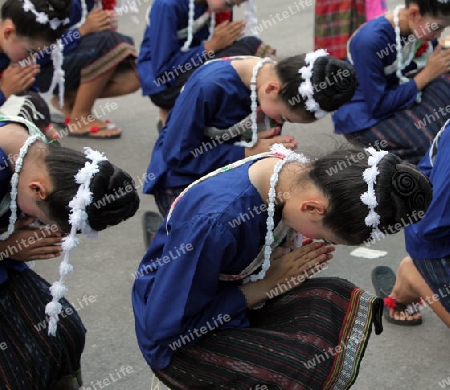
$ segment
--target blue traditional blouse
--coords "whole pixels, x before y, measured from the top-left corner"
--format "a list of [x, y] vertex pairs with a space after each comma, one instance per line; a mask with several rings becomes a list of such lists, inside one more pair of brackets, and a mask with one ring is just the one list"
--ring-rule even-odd
[[[168, 365], [177, 348], [196, 345], [209, 331], [233, 328], [244, 328], [249, 326], [245, 299], [238, 287], [240, 281], [219, 281], [219, 274], [237, 275], [255, 259], [265, 242], [267, 211], [260, 206], [265, 204], [256, 188], [250, 182], [248, 170], [252, 162], [248, 162], [239, 167], [222, 173], [194, 186], [178, 201], [166, 229], [166, 221], [162, 224], [138, 269], [132, 292], [132, 300], [135, 317], [138, 343], [145, 358], [152, 368], [161, 369]], [[280, 221], [281, 213], [275, 212], [275, 224]]]
[[[204, 63], [207, 56], [203, 43], [209, 36], [209, 24], [207, 23], [194, 34], [190, 49], [185, 52], [180, 51], [187, 38], [179, 39], [177, 33], [188, 26], [189, 14], [189, 0], [155, 0], [152, 4], [149, 14], [149, 23], [146, 27], [141, 45], [137, 68], [141, 82], [142, 92], [144, 96], [160, 93], [173, 83], [178, 73], [191, 69]], [[194, 21], [208, 10], [208, 6], [195, 3]]]
[[[349, 43], [349, 53], [359, 82], [355, 94], [350, 102], [340, 107], [332, 116], [336, 134], [347, 134], [363, 130], [372, 127], [382, 120], [416, 103], [418, 91], [416, 82], [412, 79], [400, 86], [396, 73], [396, 68], [394, 64], [397, 58], [396, 41], [394, 28], [383, 15], [364, 24], [354, 35]], [[410, 65], [405, 68], [402, 73], [405, 74], [417, 68], [417, 64], [413, 61]], [[402, 47], [408, 42], [408, 37], [402, 37]]]
[[186, 186], [205, 174], [230, 163], [245, 158], [245, 148], [234, 144], [241, 138], [222, 139], [218, 140], [205, 136], [205, 127], [215, 127], [221, 129], [227, 129], [239, 122], [250, 114], [251, 110], [250, 90], [242, 81], [239, 75], [227, 59], [208, 63], [196, 70], [189, 79], [169, 114], [166, 125], [162, 130], [155, 144], [147, 171], [147, 180], [144, 187], [144, 193], [154, 193], [155, 187], [175, 187]]
[[[81, 0], [72, 0], [72, 1], [69, 19], [71, 21], [66, 25], [67, 31], [63, 33], [60, 39], [63, 44], [63, 53], [66, 54], [72, 51], [77, 48], [82, 38], [79, 32], [79, 28], [70, 28], [77, 24], [81, 21], [82, 15], [82, 11]], [[37, 64], [44, 65], [52, 61], [51, 56], [51, 51], [48, 50], [46, 53], [42, 54], [38, 57]], [[94, 0], [84, 0], [86, 5], [87, 13], [88, 13], [94, 8], [95, 2]]]
[[[8, 157], [1, 147], [0, 149], [0, 226], [2, 230], [6, 230], [9, 224], [9, 218], [12, 213], [8, 210], [2, 210], [5, 197], [9, 198], [9, 194], [11, 190], [10, 183], [13, 173], [9, 162]], [[8, 269], [12, 269], [22, 271], [28, 268], [25, 262], [21, 261], [17, 261], [9, 258], [11, 251], [7, 249], [0, 253], [0, 284], [4, 283], [8, 278]], [[0, 122], [0, 127], [2, 127], [8, 123]], [[20, 209], [16, 212], [20, 215]]]
[[426, 213], [424, 218], [417, 223], [410, 225], [405, 228], [406, 251], [414, 258], [418, 259], [441, 258], [450, 258], [450, 144], [450, 122], [448, 121], [445, 127], [436, 137], [429, 151], [418, 164], [418, 168], [428, 176], [433, 186], [433, 199], [429, 208]]

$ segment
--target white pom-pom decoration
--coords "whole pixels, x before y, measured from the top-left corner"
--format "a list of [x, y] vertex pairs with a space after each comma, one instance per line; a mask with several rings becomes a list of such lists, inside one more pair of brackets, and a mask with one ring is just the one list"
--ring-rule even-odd
[[314, 113], [316, 119], [319, 119], [325, 116], [324, 115], [325, 111], [321, 110], [320, 106], [315, 100], [313, 96], [314, 94], [314, 87], [311, 81], [313, 74], [314, 63], [318, 58], [329, 55], [325, 49], [319, 49], [314, 52], [306, 53], [305, 60], [306, 66], [302, 67], [299, 71], [304, 81], [300, 84], [299, 88], [299, 92], [302, 97], [306, 99], [305, 104], [305, 108], [310, 112]]
[[80, 169], [74, 178], [79, 185], [77, 193], [73, 199], [69, 202], [70, 211], [69, 216], [69, 222], [71, 225], [71, 230], [69, 235], [63, 238], [62, 247], [65, 253], [64, 258], [59, 267], [60, 280], [54, 283], [50, 288], [53, 300], [46, 307], [46, 313], [50, 316], [49, 325], [49, 334], [56, 335], [58, 316], [61, 310], [61, 304], [57, 301], [65, 296], [67, 289], [64, 284], [65, 276], [69, 274], [73, 271], [73, 267], [69, 263], [69, 252], [79, 244], [79, 238], [75, 237], [78, 231], [87, 232], [91, 237], [97, 233], [89, 226], [86, 208], [92, 201], [92, 193], [90, 190], [90, 183], [93, 177], [99, 170], [98, 162], [106, 159], [102, 153], [93, 150], [89, 148], [85, 148], [85, 154], [87, 159], [92, 160], [86, 162], [84, 167]]
[[60, 299], [65, 296], [65, 295], [67, 292], [67, 287], [59, 281], [57, 281], [53, 283], [53, 284], [50, 288], [50, 289], [52, 296], [59, 300]]

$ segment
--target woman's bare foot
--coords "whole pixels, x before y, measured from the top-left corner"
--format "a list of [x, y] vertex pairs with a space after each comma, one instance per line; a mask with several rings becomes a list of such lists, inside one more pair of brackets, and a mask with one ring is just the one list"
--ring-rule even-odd
[[119, 138], [122, 133], [122, 129], [118, 128], [115, 124], [111, 123], [104, 122], [97, 119], [92, 115], [87, 116], [83, 116], [76, 119], [72, 117], [67, 127], [67, 135], [75, 137], [102, 138]]

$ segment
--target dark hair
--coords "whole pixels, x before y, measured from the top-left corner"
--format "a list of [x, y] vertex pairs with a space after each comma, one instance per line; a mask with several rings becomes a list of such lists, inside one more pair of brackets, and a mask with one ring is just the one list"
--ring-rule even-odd
[[[355, 69], [348, 62], [328, 56], [324, 56], [318, 58], [314, 63], [311, 80], [314, 90], [313, 97], [319, 105], [322, 110], [329, 112], [335, 111], [344, 104], [350, 101], [356, 91], [357, 81]], [[287, 58], [279, 62], [276, 66], [276, 72], [282, 83], [282, 89], [280, 95], [283, 102], [293, 110], [305, 110], [305, 100], [299, 93], [299, 87], [304, 80], [299, 72], [300, 69], [305, 66], [305, 58], [306, 54], [299, 55]], [[307, 111], [314, 118], [314, 113]]]
[[[370, 239], [373, 228], [366, 226], [365, 219], [369, 212], [368, 207], [360, 199], [361, 195], [368, 190], [368, 185], [363, 178], [363, 172], [368, 166], [368, 154], [362, 149], [337, 150], [325, 157], [314, 160], [308, 177], [325, 195], [329, 201], [329, 209], [324, 216], [323, 224], [350, 245], [358, 245]], [[393, 154], [387, 154], [377, 165], [380, 174], [376, 177], [375, 192], [378, 205], [375, 210], [380, 216], [379, 230], [385, 234], [395, 234], [408, 224], [418, 222], [424, 215], [432, 200], [432, 186], [427, 177], [414, 166], [401, 160]]]
[[[6, 0], [2, 6], [1, 11], [1, 16], [2, 20], [9, 19], [14, 23], [16, 30], [16, 35], [29, 38], [38, 38], [48, 42], [55, 42], [62, 34], [67, 27], [62, 24], [53, 31], [49, 23], [42, 24], [37, 22], [35, 14], [30, 11], [25, 11], [23, 7], [23, 1], [19, 0]], [[70, 14], [71, 0], [30, 0], [34, 5], [37, 12], [43, 12], [48, 16], [49, 20], [56, 18], [60, 20], [65, 20]]]
[[405, 0], [405, 6], [408, 7], [413, 4], [416, 4], [419, 8], [421, 15], [428, 15], [436, 17], [441, 16], [450, 16], [450, 3], [444, 3], [437, 0]]
[[[101, 161], [99, 165], [99, 172], [94, 175], [91, 181], [90, 188], [93, 195], [92, 203], [86, 209], [88, 216], [88, 221], [91, 228], [98, 231], [117, 224], [133, 216], [139, 207], [139, 199], [134, 182], [130, 175], [113, 165], [108, 161]], [[55, 221], [62, 230], [69, 232], [71, 227], [69, 223], [69, 203], [74, 197], [79, 187], [74, 178], [77, 173], [88, 161], [83, 153], [54, 144], [49, 144], [45, 161], [53, 186], [53, 190], [43, 202], [45, 210], [51, 219]]]

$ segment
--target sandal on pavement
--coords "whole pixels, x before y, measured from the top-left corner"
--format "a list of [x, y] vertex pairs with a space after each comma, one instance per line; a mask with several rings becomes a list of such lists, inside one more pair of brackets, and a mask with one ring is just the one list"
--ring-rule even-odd
[[[80, 138], [103, 139], [116, 139], [121, 137], [122, 130], [113, 123], [108, 120], [106, 120], [107, 125], [101, 127], [97, 126], [93, 126], [87, 131], [82, 133], [70, 131], [67, 126], [67, 135], [71, 137]], [[95, 134], [99, 134], [104, 130], [109, 131], [114, 130], [118, 130], [118, 132], [112, 134], [104, 135], [92, 135]], [[65, 121], [66, 126], [70, 125], [70, 119], [66, 118]]]
[[408, 305], [403, 304], [398, 302], [389, 295], [391, 294], [396, 281], [396, 276], [394, 272], [390, 267], [384, 266], [377, 266], [372, 271], [372, 283], [375, 289], [376, 295], [384, 299], [384, 306], [383, 313], [385, 318], [389, 323], [406, 326], [414, 326], [422, 324], [422, 318], [410, 320], [398, 320], [392, 317], [389, 312], [389, 309], [393, 309], [411, 316], [420, 312], [419, 307], [421, 302]]

